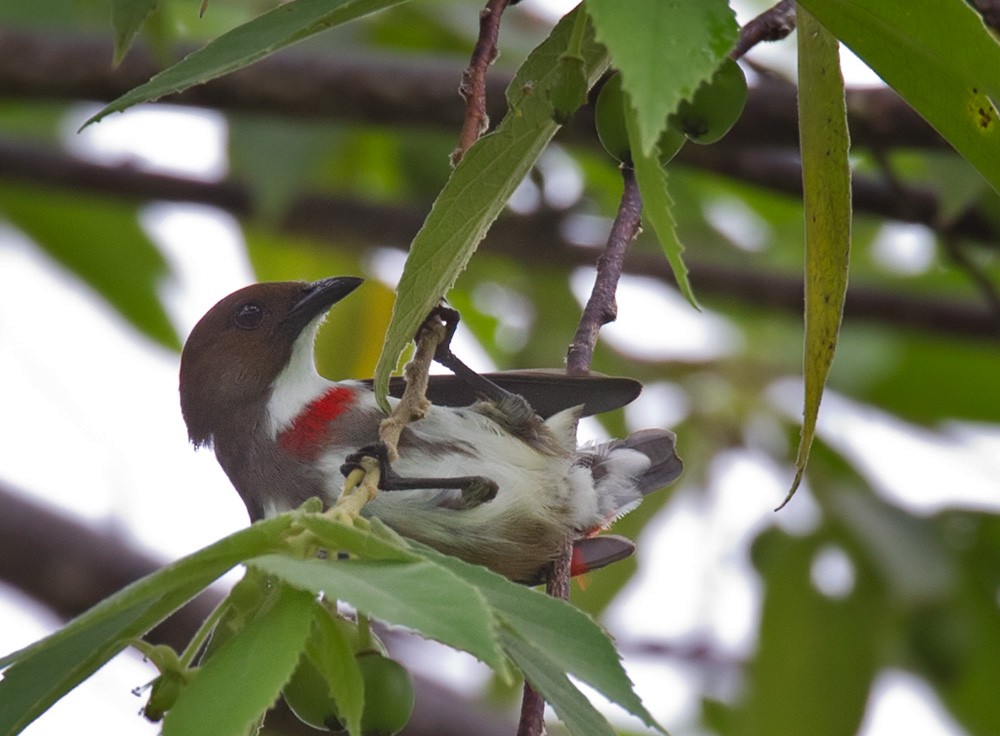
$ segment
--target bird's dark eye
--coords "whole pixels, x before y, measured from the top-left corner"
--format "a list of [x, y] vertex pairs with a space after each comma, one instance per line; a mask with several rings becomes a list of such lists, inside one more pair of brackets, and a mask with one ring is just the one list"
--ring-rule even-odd
[[235, 324], [240, 328], [246, 330], [256, 329], [262, 323], [264, 316], [264, 311], [261, 306], [253, 302], [240, 305], [235, 312]]

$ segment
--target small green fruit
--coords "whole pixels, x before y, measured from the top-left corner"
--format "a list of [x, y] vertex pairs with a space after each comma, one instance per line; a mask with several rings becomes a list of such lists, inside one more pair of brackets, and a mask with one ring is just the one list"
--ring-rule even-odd
[[338, 732], [343, 730], [336, 704], [331, 694], [330, 686], [322, 673], [310, 659], [303, 654], [292, 676], [282, 691], [285, 701], [294, 714], [304, 723], [320, 730]]
[[155, 679], [152, 684], [149, 698], [142, 712], [149, 721], [156, 722], [162, 720], [167, 711], [172, 708], [181, 691], [187, 683], [188, 677], [187, 671], [179, 670], [167, 670]]
[[739, 118], [747, 99], [747, 86], [745, 76], [737, 63], [730, 58], [726, 58], [708, 82], [703, 82], [695, 92], [690, 101], [682, 101], [672, 120], [689, 139], [700, 144], [714, 143], [723, 137]]
[[408, 721], [413, 710], [414, 694], [412, 683], [408, 673], [399, 663], [374, 652], [361, 654], [357, 658], [364, 682], [365, 702], [361, 722], [363, 733], [367, 736], [391, 736], [401, 731]]
[[670, 162], [683, 146], [687, 139], [683, 132], [681, 131], [668, 121], [668, 124], [661, 135], [658, 142], [659, 160], [661, 166], [665, 166]]
[[625, 115], [625, 101], [621, 86], [621, 74], [615, 73], [606, 82], [599, 93], [595, 108], [595, 124], [598, 136], [608, 153], [621, 163], [630, 164], [632, 160], [628, 138]]

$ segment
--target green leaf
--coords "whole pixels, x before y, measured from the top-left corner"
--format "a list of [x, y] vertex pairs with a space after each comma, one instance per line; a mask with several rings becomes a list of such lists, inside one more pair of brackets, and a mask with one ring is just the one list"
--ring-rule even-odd
[[959, 151], [995, 188], [1000, 192], [1000, 115], [996, 109], [1000, 97], [1000, 46], [967, 2], [931, 0], [894, 0], [882, 2], [857, 2], [850, 0], [804, 0], [801, 4], [870, 66]]
[[88, 120], [83, 127], [98, 121], [112, 112], [121, 111], [133, 105], [154, 100], [240, 69], [272, 53], [320, 32], [405, 1], [401, 0], [292, 0], [220, 36], [174, 65], [157, 74], [153, 78], [116, 99]]
[[586, 0], [586, 8], [594, 23], [596, 38], [610, 50], [613, 65], [621, 72], [623, 87], [635, 107], [641, 145], [632, 149], [651, 155], [668, 118], [682, 99], [690, 98], [701, 82], [709, 79], [738, 38], [738, 28], [732, 11], [725, 0], [681, 0], [673, 2], [658, 0], [630, 0], [625, 6], [618, 0]]
[[354, 652], [353, 643], [343, 628], [336, 623], [328, 611], [316, 602], [312, 635], [306, 645], [306, 654], [327, 678], [331, 686], [331, 695], [336, 702], [341, 719], [351, 734], [361, 734], [361, 721], [365, 699], [363, 678]]
[[[620, 658], [607, 634], [588, 615], [566, 602], [550, 597], [530, 588], [516, 584], [484, 567], [469, 564], [420, 545], [420, 550], [425, 556], [476, 586], [508, 628], [528, 646], [544, 652], [545, 662], [537, 663], [539, 667], [553, 667], [564, 673], [569, 673], [590, 685], [610, 700], [641, 719], [652, 728], [661, 728], [632, 689], [632, 685], [621, 665]], [[522, 649], [521, 656], [531, 656]]]
[[147, 18], [157, 5], [157, 0], [112, 0], [112, 24], [114, 29], [115, 43], [113, 63], [116, 66], [121, 62]]
[[135, 628], [135, 623], [146, 615], [155, 602], [146, 598], [126, 607], [118, 606], [112, 612], [89, 625], [76, 627], [70, 635], [61, 637], [58, 641], [34, 651], [4, 672], [0, 685], [0, 701], [5, 705], [0, 710], [0, 734], [6, 736], [18, 733], [46, 710], [60, 697], [85, 679], [124, 647], [128, 637], [121, 633]]
[[642, 153], [638, 144], [640, 132], [638, 128], [639, 122], [631, 110], [627, 110], [625, 117], [635, 174], [642, 197], [643, 216], [651, 224], [671, 269], [678, 287], [691, 305], [700, 311], [700, 307], [689, 282], [687, 269], [682, 258], [684, 247], [677, 235], [673, 212], [673, 202], [668, 189], [667, 172], [661, 164], [659, 146], [655, 145], [650, 153]]
[[140, 226], [135, 206], [98, 198], [66, 194], [19, 185], [0, 187], [0, 213], [58, 262], [90, 286], [136, 328], [152, 339], [173, 350], [180, 350], [180, 342], [158, 297], [159, 288], [170, 273], [165, 259]]
[[[550, 96], [553, 86], [561, 80], [559, 57], [569, 49], [577, 10], [563, 18], [547, 39], [532, 52], [518, 71], [507, 91], [509, 111], [497, 130], [484, 136], [466, 153], [440, 193], [423, 226], [414, 239], [397, 290], [392, 319], [375, 373], [375, 389], [381, 405], [385, 408], [388, 379], [402, 351], [426, 316], [439, 302], [458, 277], [489, 228], [558, 128], [554, 120]], [[584, 63], [588, 89], [607, 67], [607, 55], [588, 33], [580, 45]]]
[[794, 480], [784, 503], [794, 494], [803, 476], [814, 435], [821, 398], [834, 356], [846, 297], [851, 232], [851, 189], [848, 156], [849, 145], [843, 78], [840, 70], [838, 41], [812, 16], [799, 7], [798, 16], [799, 68], [799, 123], [804, 189], [806, 263], [805, 268], [805, 349], [804, 368], [805, 390], [804, 414]]
[[23, 649], [0, 658], [0, 667], [11, 665], [0, 682], [0, 736], [17, 733], [59, 699], [103, 665], [135, 638], [146, 632], [228, 570], [245, 558], [260, 554], [273, 547], [292, 521], [288, 515], [256, 524], [178, 561], [130, 585], [75, 619], [57, 632]]
[[571, 734], [575, 736], [613, 736], [614, 732], [604, 717], [572, 683], [558, 666], [547, 657], [548, 649], [545, 645], [531, 644], [509, 628], [503, 627], [499, 633], [505, 649], [524, 674], [525, 678], [544, 698], [547, 703], [552, 706]]
[[342, 551], [351, 552], [366, 560], [379, 560], [409, 562], [418, 560], [419, 556], [408, 549], [402, 537], [392, 539], [333, 521], [322, 515], [312, 514], [303, 516], [299, 521], [302, 526], [314, 534], [319, 542], [328, 548], [331, 552]]
[[311, 627], [314, 613], [314, 597], [310, 594], [284, 585], [274, 605], [255, 619], [214, 654], [208, 662], [196, 671], [165, 718], [163, 725], [163, 736], [200, 736], [205, 733], [217, 736], [243, 736], [251, 725], [274, 703], [282, 687], [294, 670]]
[[478, 591], [442, 567], [424, 559], [408, 562], [356, 560], [303, 560], [280, 555], [268, 555], [249, 560], [247, 564], [278, 577], [292, 585], [347, 602], [363, 613], [390, 623], [409, 627], [430, 638], [469, 652], [499, 672], [507, 673], [507, 663], [496, 643], [492, 617], [486, 602]]

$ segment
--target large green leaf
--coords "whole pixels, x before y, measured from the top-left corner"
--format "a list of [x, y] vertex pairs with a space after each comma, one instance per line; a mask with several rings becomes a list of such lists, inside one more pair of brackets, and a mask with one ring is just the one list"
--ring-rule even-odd
[[570, 674], [589, 684], [610, 700], [641, 719], [653, 728], [660, 728], [633, 690], [632, 684], [622, 668], [619, 656], [607, 634], [586, 614], [567, 603], [526, 587], [516, 585], [489, 570], [439, 553], [425, 547], [420, 547], [423, 554], [476, 586], [482, 593], [506, 626], [524, 645], [517, 648], [518, 654], [510, 653], [520, 666], [527, 657], [536, 662], [536, 668], [553, 669]]
[[159, 290], [169, 273], [165, 259], [140, 226], [136, 206], [105, 199], [70, 195], [25, 186], [11, 187], [0, 187], [0, 213], [61, 264], [82, 279], [138, 329], [149, 337], [174, 350], [180, 349], [179, 340], [158, 297]]
[[954, 146], [1000, 192], [1000, 115], [996, 109], [1000, 97], [1000, 45], [968, 3], [957, 0], [881, 0], [877, 2], [861, 2], [857, 0], [802, 0], [801, 4], [870, 66]]
[[523, 672], [526, 680], [537, 690], [554, 709], [573, 736], [613, 736], [614, 732], [604, 718], [581, 692], [570, 681], [563, 670], [547, 656], [549, 652], [548, 647], [542, 644], [528, 642], [511, 629], [501, 629], [500, 635], [505, 649]]
[[389, 623], [411, 627], [423, 635], [469, 652], [499, 672], [508, 672], [506, 660], [496, 644], [491, 612], [479, 591], [445, 569], [427, 560], [407, 562], [356, 559], [332, 561], [296, 559], [279, 555], [268, 555], [250, 560], [247, 564], [282, 579], [292, 585], [347, 602], [360, 611]]
[[794, 494], [803, 476], [814, 435], [820, 402], [835, 352], [847, 289], [851, 223], [851, 189], [848, 156], [849, 145], [843, 78], [840, 70], [838, 41], [807, 12], [800, 8], [798, 14], [799, 64], [799, 122], [805, 210], [805, 357], [804, 362], [805, 396], [804, 415], [796, 463], [796, 472], [788, 497]]
[[316, 602], [312, 634], [306, 644], [305, 654], [325, 677], [330, 686], [330, 695], [335, 700], [340, 717], [350, 734], [361, 733], [361, 721], [365, 699], [363, 677], [354, 652], [355, 641], [333, 618], [323, 605]]
[[[377, 395], [384, 406], [389, 376], [395, 367], [400, 354], [430, 310], [435, 307], [459, 275], [491, 225], [557, 130], [549, 94], [553, 85], [561, 80], [559, 58], [569, 48], [578, 10], [564, 18], [553, 30], [549, 37], [532, 52], [518, 71], [507, 91], [509, 111], [497, 130], [484, 136], [467, 152], [453, 172], [413, 242], [397, 291], [392, 320], [375, 374]], [[582, 44], [581, 53], [585, 63], [584, 72], [589, 88], [607, 67], [607, 53], [588, 33]]]
[[622, 73], [622, 85], [636, 111], [641, 144], [640, 150], [647, 155], [651, 155], [669, 116], [682, 99], [690, 98], [701, 82], [708, 80], [738, 39], [738, 26], [726, 0], [685, 0], [670, 2], [659, 0], [631, 0], [624, 4], [618, 0], [586, 0], [586, 8], [594, 22], [597, 39], [610, 50], [613, 65]]
[[310, 631], [315, 612], [313, 595], [284, 585], [274, 605], [251, 622], [212, 656], [193, 676], [174, 706], [168, 712], [163, 725], [163, 736], [200, 736], [207, 733], [216, 736], [243, 736], [254, 721], [273, 705], [281, 689], [294, 670]]
[[0, 682], [0, 736], [17, 733], [126, 646], [130, 640], [143, 634], [244, 558], [263, 553], [274, 546], [278, 538], [290, 525], [291, 517], [285, 516], [253, 525], [132, 584], [75, 619], [57, 632], [24, 649], [0, 658], [0, 667], [11, 665]]
[[113, 101], [89, 119], [85, 125], [98, 121], [112, 112], [121, 111], [133, 105], [154, 100], [242, 68], [272, 53], [320, 32], [405, 1], [401, 0], [292, 0], [220, 36], [199, 50]]

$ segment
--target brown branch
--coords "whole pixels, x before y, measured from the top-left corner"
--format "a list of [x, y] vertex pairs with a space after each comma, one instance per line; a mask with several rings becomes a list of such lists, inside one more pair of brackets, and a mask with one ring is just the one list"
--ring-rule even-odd
[[617, 309], [615, 294], [623, 266], [625, 252], [640, 230], [642, 202], [632, 166], [623, 165], [621, 169], [624, 185], [618, 212], [611, 229], [605, 250], [598, 260], [596, 277], [590, 297], [584, 309], [575, 335], [567, 353], [567, 372], [573, 374], [588, 374], [600, 326], [617, 319]]
[[[0, 181], [50, 186], [66, 190], [112, 195], [136, 202], [164, 200], [198, 203], [218, 207], [239, 217], [251, 217], [256, 213], [249, 189], [233, 181], [212, 183], [138, 171], [127, 166], [107, 166], [85, 162], [49, 150], [0, 143]], [[280, 225], [285, 231], [334, 243], [339, 248], [364, 248], [373, 243], [406, 249], [427, 214], [420, 209], [401, 206], [377, 206], [369, 201], [305, 194], [294, 200]], [[997, 340], [998, 336], [991, 312], [976, 304], [922, 295], [907, 295], [866, 287], [853, 280], [844, 313], [846, 329], [859, 322], [926, 331], [946, 336]], [[543, 210], [530, 215], [504, 215], [493, 225], [482, 246], [488, 251], [562, 269], [593, 266], [594, 250], [567, 241], [562, 228], [572, 213]], [[729, 265], [688, 258], [691, 283], [699, 295], [801, 315], [802, 277], [754, 268], [752, 263]], [[909, 221], [932, 223], [937, 219], [938, 201], [932, 192], [910, 188], [907, 194], [891, 196], [888, 187], [873, 180], [855, 178], [856, 206], [866, 191], [888, 208], [910, 216]], [[998, 238], [986, 216], [976, 210], [947, 225], [947, 232], [986, 241]], [[633, 252], [624, 266], [627, 273], [648, 276], [674, 284], [663, 256]], [[783, 190], [802, 186], [798, 169], [782, 164], [769, 173], [771, 184]], [[731, 165], [740, 160], [748, 175], [759, 175], [768, 168], [765, 157], [749, 154], [729, 159]], [[794, 178], [795, 182], [782, 184], [782, 177]], [[720, 173], [724, 167], [726, 158], [719, 157]], [[542, 242], [549, 244], [545, 249], [533, 245]]]
[[[432, 128], [450, 133], [464, 124], [464, 108], [453, 92], [462, 68], [452, 62], [388, 55], [303, 55], [292, 50], [268, 57], [246, 68], [161, 101], [229, 111], [263, 112], [299, 119], [319, 119], [374, 125]], [[134, 49], [117, 69], [110, 69], [111, 44], [103, 40], [31, 33], [0, 27], [0, 99], [71, 100], [110, 100], [146, 81], [160, 68], [142, 47]], [[948, 148], [941, 137], [890, 89], [848, 89], [847, 98], [853, 145], [862, 147], [903, 148]], [[797, 122], [794, 85], [773, 82], [751, 89], [743, 115], [719, 147], [785, 146], [797, 149]], [[597, 147], [591, 106], [582, 107], [559, 133], [559, 140]], [[497, 120], [507, 111], [504, 91], [513, 74], [495, 68], [486, 81], [487, 116]]]
[[[618, 213], [610, 232], [605, 250], [598, 259], [596, 279], [589, 299], [582, 313], [576, 333], [567, 353], [567, 373], [581, 375], [588, 373], [600, 326], [616, 319], [617, 313], [615, 294], [623, 266], [625, 252], [638, 233], [640, 228], [642, 203], [632, 166], [623, 165], [621, 169], [624, 185]], [[523, 691], [521, 712], [517, 736], [540, 736], [544, 730], [544, 699], [526, 680]], [[569, 598], [572, 552], [572, 540], [567, 539], [560, 556], [552, 562], [547, 575], [546, 590], [548, 595], [565, 600]]]
[[738, 42], [730, 55], [734, 60], [740, 58], [758, 43], [781, 40], [787, 37], [795, 28], [795, 22], [796, 4], [795, 0], [783, 0], [779, 3], [752, 19], [741, 28]]
[[479, 35], [473, 51], [469, 66], [463, 74], [460, 94], [466, 102], [465, 114], [457, 148], [453, 152], [451, 156], [452, 165], [456, 166], [467, 151], [489, 127], [489, 119], [486, 106], [486, 72], [497, 56], [497, 43], [502, 15], [510, 0], [488, 0], [485, 8], [481, 11]]

